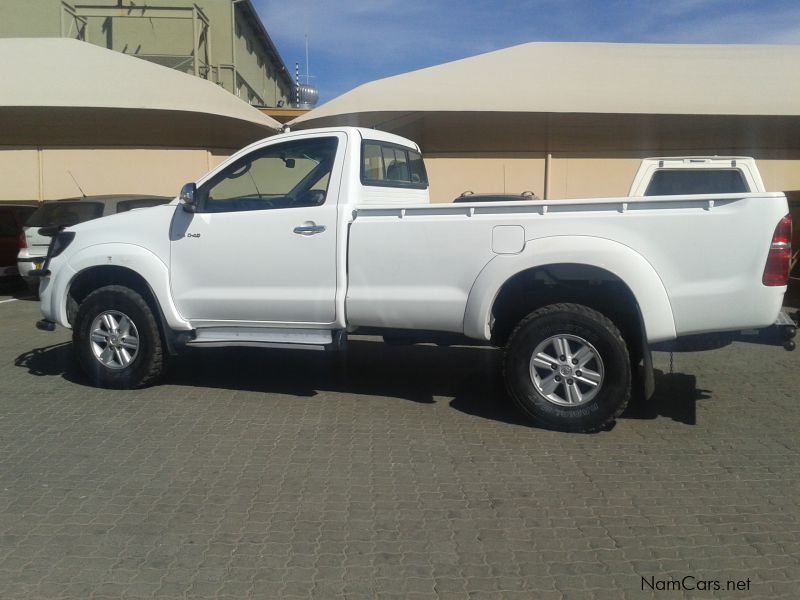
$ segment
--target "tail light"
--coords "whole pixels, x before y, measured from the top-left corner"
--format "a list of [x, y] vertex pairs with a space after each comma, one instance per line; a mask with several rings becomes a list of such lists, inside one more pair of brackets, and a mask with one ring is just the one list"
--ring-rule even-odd
[[24, 230], [21, 230], [19, 236], [18, 241], [19, 249], [27, 249], [28, 247], [26, 236]]
[[785, 215], [779, 222], [775, 229], [770, 248], [762, 279], [763, 286], [785, 286], [788, 284], [791, 254], [792, 221], [789, 215]]

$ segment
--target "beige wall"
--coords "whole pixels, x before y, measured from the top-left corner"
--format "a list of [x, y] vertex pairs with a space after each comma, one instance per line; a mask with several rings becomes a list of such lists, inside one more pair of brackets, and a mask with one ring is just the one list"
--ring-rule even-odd
[[550, 177], [550, 189], [549, 198], [557, 199], [568, 198], [605, 197], [623, 196], [627, 195], [635, 174], [641, 162], [641, 158], [605, 158], [563, 157], [555, 156], [551, 158]]
[[39, 200], [39, 158], [37, 149], [25, 148], [6, 148], [0, 150], [0, 183], [0, 200]]
[[431, 198], [433, 202], [450, 202], [466, 190], [478, 193], [500, 193], [504, 190], [508, 193], [520, 193], [524, 191], [532, 191], [541, 198], [543, 193], [544, 171], [544, 156], [540, 153], [494, 153], [486, 156], [466, 154], [429, 155], [424, 159], [429, 178]]
[[[466, 190], [478, 193], [519, 193], [528, 189], [544, 199], [545, 158], [542, 153], [515, 153], [502, 157], [493, 152], [483, 156], [477, 153], [453, 154], [427, 156], [425, 162], [429, 177], [432, 202], [449, 202]], [[684, 150], [643, 153], [639, 156], [599, 156], [590, 158], [565, 154], [552, 154], [550, 166], [550, 183], [549, 198], [558, 199], [626, 196], [642, 158], [656, 155], [673, 156], [693, 154]], [[800, 151], [795, 158], [759, 158], [757, 162], [767, 191], [783, 191], [800, 190]]]
[[234, 153], [234, 150], [216, 149], [211, 149], [208, 154], [209, 166], [209, 170], [214, 168], [220, 164], [225, 160], [232, 154]]
[[70, 171], [87, 195], [122, 193], [149, 194], [174, 196], [184, 183], [195, 180], [226, 158], [231, 151], [220, 149], [120, 148], [42, 148], [0, 148], [0, 201], [45, 200], [78, 196], [80, 192], [70, 176]]
[[[53, 199], [80, 195], [69, 174], [70, 170], [87, 194], [132, 193], [174, 196], [183, 183], [196, 179], [225, 160], [234, 151], [225, 149], [115, 148], [90, 149], [86, 148], [33, 148], [0, 146], [0, 201]], [[543, 153], [518, 153], [481, 155], [455, 154], [426, 156], [432, 202], [450, 202], [466, 190], [478, 193], [518, 193], [529, 190], [542, 198], [544, 194], [545, 159]], [[551, 163], [550, 197], [554, 199], [585, 197], [609, 197], [626, 195], [641, 158], [584, 158], [555, 156]], [[775, 158], [758, 159], [758, 165], [768, 191], [800, 190], [800, 154], [797, 159]]]
[[764, 181], [765, 186], [768, 191], [791, 191], [800, 190], [800, 151], [794, 160], [784, 159], [761, 159], [757, 161], [758, 167]]

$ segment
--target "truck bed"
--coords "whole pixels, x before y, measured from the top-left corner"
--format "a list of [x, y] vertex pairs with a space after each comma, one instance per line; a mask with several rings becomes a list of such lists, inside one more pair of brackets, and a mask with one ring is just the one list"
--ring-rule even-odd
[[[631, 253], [629, 263], [643, 260], [654, 270], [666, 293], [674, 324], [648, 326], [648, 341], [659, 341], [680, 335], [766, 326], [775, 321], [785, 289], [762, 286], [761, 280], [774, 228], [787, 211], [785, 195], [776, 193], [609, 198], [501, 203], [475, 203], [358, 207], [349, 231], [347, 312], [349, 322], [353, 325], [453, 331], [477, 337], [478, 326], [469, 323], [470, 293], [484, 271], [506, 262], [527, 263], [532, 267], [548, 264], [548, 248], [557, 244], [560, 255], [569, 247], [591, 259], [592, 247], [602, 248], [615, 243]], [[626, 268], [597, 250], [598, 265], [619, 276], [632, 290], [638, 285], [621, 274]], [[638, 287], [654, 294], [658, 284]], [[480, 338], [488, 339], [488, 327], [481, 330]]]

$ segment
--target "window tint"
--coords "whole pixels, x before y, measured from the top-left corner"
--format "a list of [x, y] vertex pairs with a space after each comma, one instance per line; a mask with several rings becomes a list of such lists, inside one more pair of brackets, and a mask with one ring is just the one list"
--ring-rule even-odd
[[384, 170], [384, 164], [380, 144], [365, 143], [363, 147], [362, 180], [371, 181], [381, 181], [385, 179]]
[[410, 182], [410, 173], [407, 162], [407, 152], [394, 147], [382, 147], [383, 158], [386, 171], [386, 180], [400, 182]]
[[207, 212], [227, 212], [315, 206], [324, 204], [330, 176], [335, 158], [338, 140], [334, 137], [292, 141], [264, 148], [243, 157], [210, 180], [198, 190], [200, 206]]
[[413, 183], [424, 183], [427, 187], [427, 176], [422, 156], [418, 152], [409, 151], [409, 165], [411, 181]]
[[141, 208], [145, 208], [164, 204], [170, 200], [167, 199], [149, 199], [136, 199], [117, 202], [117, 212], [119, 213]]
[[407, 187], [421, 189], [427, 188], [428, 182], [423, 160], [420, 154], [413, 150], [392, 144], [373, 141], [364, 141], [362, 148], [362, 167], [361, 178], [363, 184], [390, 187]]
[[101, 203], [89, 202], [69, 202], [57, 201], [44, 204], [31, 214], [24, 225], [34, 227], [42, 227], [52, 225], [62, 225], [69, 226], [101, 217], [105, 206]]
[[697, 194], [732, 193], [745, 193], [749, 191], [745, 180], [740, 170], [736, 169], [721, 169], [717, 170], [699, 169], [664, 169], [655, 171], [644, 195], [674, 195]]

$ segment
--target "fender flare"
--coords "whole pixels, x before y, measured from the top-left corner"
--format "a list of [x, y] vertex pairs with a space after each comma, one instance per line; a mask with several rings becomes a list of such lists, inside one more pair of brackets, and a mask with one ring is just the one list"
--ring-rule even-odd
[[68, 266], [75, 272], [61, 292], [62, 298], [60, 305], [66, 308], [66, 300], [68, 292], [76, 278], [87, 269], [95, 267], [113, 266], [127, 269], [139, 275], [145, 280], [157, 303], [167, 325], [173, 330], [188, 331], [192, 329], [191, 324], [181, 316], [172, 299], [170, 286], [169, 269], [159, 257], [146, 248], [133, 244], [116, 242], [99, 244], [85, 247], [68, 258]]
[[674, 318], [668, 295], [662, 281], [653, 267], [644, 257], [629, 247], [611, 240], [587, 236], [553, 236], [528, 241], [520, 254], [495, 256], [480, 272], [470, 291], [464, 315], [464, 334], [472, 338], [489, 340], [491, 336], [491, 310], [498, 295], [504, 284], [517, 274], [533, 268], [557, 264], [576, 264], [600, 268], [613, 274], [628, 286], [636, 300], [640, 312], [647, 341], [654, 342], [672, 339], [676, 336]]

